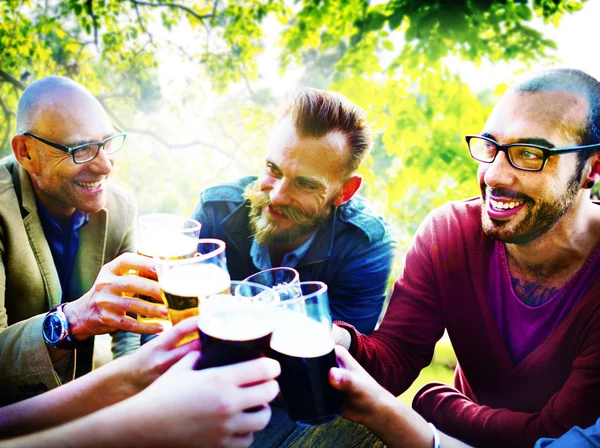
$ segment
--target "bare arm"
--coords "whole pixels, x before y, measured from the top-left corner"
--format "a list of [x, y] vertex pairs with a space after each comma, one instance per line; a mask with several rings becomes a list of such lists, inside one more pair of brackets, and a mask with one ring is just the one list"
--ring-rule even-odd
[[177, 343], [188, 334], [197, 331], [196, 319], [192, 318], [182, 322], [166, 333], [155, 339], [131, 355], [120, 358], [92, 372], [62, 386], [32, 398], [0, 409], [0, 433], [3, 438], [30, 433], [62, 424], [92, 413], [98, 410], [129, 398], [144, 389], [189, 351], [198, 351], [200, 341], [196, 340], [177, 348]]
[[[45, 448], [49, 446], [76, 447], [135, 446], [159, 447], [172, 445], [193, 446], [231, 446], [248, 447], [252, 442], [254, 432], [264, 429], [270, 420], [271, 412], [268, 404], [277, 394], [279, 389], [274, 379], [280, 372], [278, 363], [268, 358], [262, 358], [244, 363], [219, 368], [194, 371], [193, 367], [200, 355], [197, 351], [188, 354], [146, 390], [120, 403], [59, 427], [39, 433], [0, 443], [0, 447], [36, 447]], [[262, 408], [257, 412], [243, 412], [257, 406]]]

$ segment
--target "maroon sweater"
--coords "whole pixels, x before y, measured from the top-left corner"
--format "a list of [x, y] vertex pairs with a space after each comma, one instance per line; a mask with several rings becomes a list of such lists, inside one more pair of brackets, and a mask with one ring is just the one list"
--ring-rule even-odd
[[489, 262], [494, 241], [486, 236], [481, 229], [481, 202], [479, 198], [447, 204], [432, 212], [418, 230], [407, 256], [404, 272], [396, 283], [388, 310], [380, 328], [370, 336], [360, 335], [348, 325], [341, 325], [351, 330], [352, 340], [351, 353], [388, 390], [397, 395], [406, 390], [424, 367], [430, 364], [436, 342], [447, 329], [459, 363], [455, 373], [454, 388], [440, 384], [428, 384], [416, 394], [412, 407], [446, 433], [477, 446], [532, 447], [537, 439], [544, 436], [558, 437], [573, 426], [588, 427], [600, 416], [600, 278], [548, 338], [519, 364], [515, 366], [504, 344], [486, 297]]

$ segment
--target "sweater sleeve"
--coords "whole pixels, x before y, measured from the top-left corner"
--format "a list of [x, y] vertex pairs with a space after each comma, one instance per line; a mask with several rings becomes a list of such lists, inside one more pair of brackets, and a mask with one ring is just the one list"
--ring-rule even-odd
[[433, 422], [439, 429], [476, 446], [495, 446], [532, 447], [540, 437], [559, 437], [575, 425], [585, 427], [593, 424], [600, 413], [600, 401], [598, 397], [600, 384], [600, 323], [595, 321], [595, 328], [588, 328], [589, 335], [579, 355], [573, 362], [573, 370], [561, 389], [554, 394], [539, 412], [531, 413], [517, 412], [506, 409], [493, 409], [474, 402], [453, 388], [439, 384], [428, 384], [418, 392], [413, 403], [413, 408], [426, 419]]
[[349, 326], [344, 327], [351, 332], [353, 342], [351, 352], [363, 367], [383, 386], [395, 395], [399, 395], [409, 387], [422, 369], [431, 362], [435, 345], [444, 333], [444, 326], [437, 281], [431, 260], [431, 252], [436, 250], [437, 244], [435, 240], [434, 223], [430, 215], [424, 222], [419, 229], [407, 254], [404, 271], [395, 284], [389, 306], [380, 328], [369, 336], [362, 335]]

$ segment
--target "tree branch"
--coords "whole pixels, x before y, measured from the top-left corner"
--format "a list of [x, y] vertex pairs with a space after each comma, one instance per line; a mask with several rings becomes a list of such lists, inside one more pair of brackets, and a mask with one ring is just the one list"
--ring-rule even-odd
[[4, 121], [6, 127], [4, 133], [2, 140], [0, 140], [2, 147], [4, 147], [4, 143], [8, 141], [9, 133], [10, 133], [11, 121], [11, 115], [13, 115], [6, 105], [2, 98], [0, 96], [0, 107], [2, 108], [4, 115], [5, 120]]
[[171, 144], [156, 133], [152, 131], [139, 129], [127, 128], [127, 132], [140, 134], [150, 136], [158, 142], [170, 150], [174, 150], [183, 149], [195, 146], [203, 146], [210, 149], [220, 153], [230, 158], [234, 158], [232, 154], [220, 148], [200, 140], [196, 140], [182, 144]]
[[175, 3], [152, 3], [144, 1], [138, 0], [130, 0], [130, 2], [136, 5], [155, 7], [163, 7], [179, 9], [183, 10], [203, 23], [204, 19], [215, 18], [214, 12], [216, 8], [213, 9], [213, 13], [205, 15], [200, 15], [190, 8], [186, 6]]
[[0, 69], [0, 79], [1, 79], [11, 84], [15, 87], [21, 90], [25, 90], [25, 85], [18, 80], [14, 78], [7, 73]]
[[93, 8], [93, 0], [87, 0], [86, 3], [86, 8], [88, 12], [92, 19], [92, 22], [94, 30], [94, 41], [98, 52], [100, 52], [100, 50], [98, 42], [98, 26], [97, 19], [94, 13]]
[[148, 36], [149, 40], [149, 42], [153, 42], [153, 38], [152, 34], [149, 33], [143, 23], [143, 20], [140, 13], [139, 9], [139, 5], [136, 3], [134, 4], [136, 13], [138, 20], [139, 25], [143, 32]]

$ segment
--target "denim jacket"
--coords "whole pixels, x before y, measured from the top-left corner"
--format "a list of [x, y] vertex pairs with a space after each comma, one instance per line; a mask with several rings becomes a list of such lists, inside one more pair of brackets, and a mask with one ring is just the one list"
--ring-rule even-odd
[[[369, 209], [364, 198], [357, 196], [335, 209], [326, 223], [318, 229], [309, 248], [295, 268], [299, 272], [301, 281], [319, 280], [329, 285], [328, 294], [333, 320], [341, 320], [351, 324], [363, 334], [369, 334], [374, 330], [386, 298], [387, 283], [390, 275], [396, 244], [388, 224]], [[226, 242], [226, 253], [228, 269], [232, 280], [241, 280], [259, 271], [253, 263], [250, 253], [253, 240], [249, 224], [249, 202], [243, 198], [244, 189], [256, 180], [256, 176], [247, 176], [236, 181], [208, 188], [202, 192], [192, 216], [202, 223], [201, 236], [221, 239]]]

